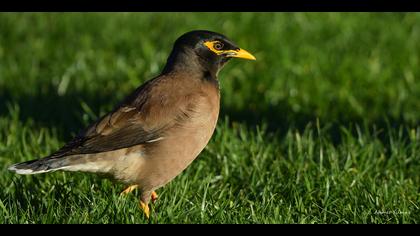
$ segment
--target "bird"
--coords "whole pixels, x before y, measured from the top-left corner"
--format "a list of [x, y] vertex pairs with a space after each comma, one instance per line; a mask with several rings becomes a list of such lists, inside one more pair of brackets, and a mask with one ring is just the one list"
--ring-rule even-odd
[[59, 170], [92, 173], [106, 176], [127, 186], [120, 194], [125, 195], [136, 189], [140, 192], [139, 206], [148, 219], [150, 214], [149, 201], [155, 202], [158, 196], [155, 191], [171, 181], [188, 167], [197, 157], [207, 145], [216, 128], [220, 107], [220, 89], [218, 77], [219, 72], [231, 58], [239, 58], [253, 60], [257, 60], [251, 53], [239, 47], [232, 41], [222, 34], [206, 30], [193, 30], [182, 35], [176, 40], [164, 66], [160, 74], [142, 84], [118, 104], [109, 112], [82, 130], [73, 138], [59, 149], [48, 156], [41, 158], [11, 165], [8, 170], [24, 175], [44, 173]]

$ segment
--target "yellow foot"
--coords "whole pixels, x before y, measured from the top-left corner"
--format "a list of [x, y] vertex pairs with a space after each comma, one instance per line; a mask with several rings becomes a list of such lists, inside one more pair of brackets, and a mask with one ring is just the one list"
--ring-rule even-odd
[[153, 190], [151, 197], [152, 202], [155, 203], [158, 197], [157, 193], [154, 191]]
[[138, 188], [138, 185], [132, 185], [128, 187], [126, 189], [120, 193], [120, 195], [125, 195], [131, 192], [137, 188]]
[[140, 200], [140, 204], [139, 205], [141, 209], [142, 209], [145, 214], [147, 218], [149, 218], [150, 212], [148, 205], [141, 201]]

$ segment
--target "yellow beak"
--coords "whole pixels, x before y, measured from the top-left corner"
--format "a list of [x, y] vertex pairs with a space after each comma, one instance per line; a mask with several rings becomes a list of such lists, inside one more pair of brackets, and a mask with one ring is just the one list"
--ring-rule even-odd
[[238, 51], [234, 50], [229, 50], [229, 55], [228, 53], [227, 57], [232, 57], [245, 59], [252, 60], [256, 60], [255, 56], [252, 55], [252, 54], [245, 50], [240, 48]]

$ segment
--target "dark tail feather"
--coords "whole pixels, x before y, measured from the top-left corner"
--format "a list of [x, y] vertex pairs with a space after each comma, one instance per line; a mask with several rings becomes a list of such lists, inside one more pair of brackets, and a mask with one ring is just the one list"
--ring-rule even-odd
[[66, 158], [45, 158], [43, 159], [33, 160], [25, 162], [15, 164], [9, 167], [8, 170], [16, 172], [18, 174], [33, 174], [44, 173], [61, 169], [66, 166]]

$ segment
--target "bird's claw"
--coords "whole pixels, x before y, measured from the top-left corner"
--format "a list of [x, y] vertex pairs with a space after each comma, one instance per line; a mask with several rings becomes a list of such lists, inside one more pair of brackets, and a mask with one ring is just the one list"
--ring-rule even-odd
[[141, 209], [142, 209], [145, 214], [148, 219], [150, 215], [150, 210], [148, 204], [147, 204], [142, 201], [140, 201], [139, 205]]
[[125, 195], [131, 192], [137, 188], [138, 188], [138, 185], [132, 185], [128, 187], [126, 189], [120, 193], [120, 195]]

